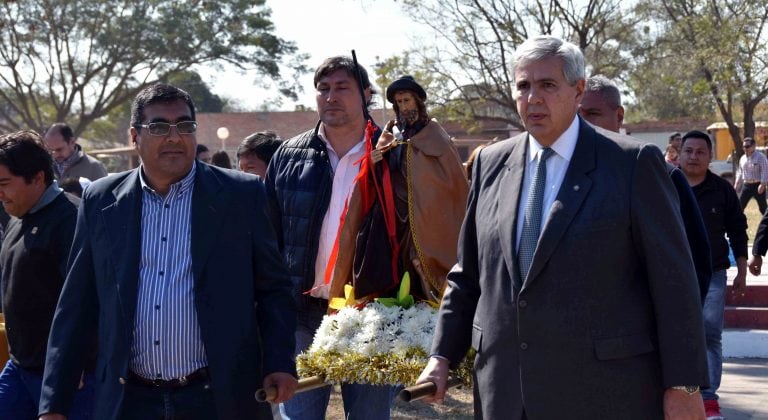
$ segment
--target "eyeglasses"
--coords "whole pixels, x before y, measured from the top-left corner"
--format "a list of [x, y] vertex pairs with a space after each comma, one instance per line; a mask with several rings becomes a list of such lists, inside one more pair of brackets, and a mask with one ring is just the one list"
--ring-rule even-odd
[[195, 121], [182, 121], [175, 124], [171, 124], [162, 122], [155, 122], [147, 124], [140, 124], [136, 127], [147, 128], [150, 135], [155, 136], [165, 136], [169, 134], [171, 127], [175, 127], [178, 134], [191, 134], [196, 132], [197, 124]]

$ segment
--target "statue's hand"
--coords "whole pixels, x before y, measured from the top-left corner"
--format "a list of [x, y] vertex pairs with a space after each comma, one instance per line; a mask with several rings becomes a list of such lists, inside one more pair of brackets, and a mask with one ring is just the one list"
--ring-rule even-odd
[[371, 153], [371, 159], [373, 163], [376, 163], [382, 160], [383, 158], [382, 152], [376, 149], [374, 149]]

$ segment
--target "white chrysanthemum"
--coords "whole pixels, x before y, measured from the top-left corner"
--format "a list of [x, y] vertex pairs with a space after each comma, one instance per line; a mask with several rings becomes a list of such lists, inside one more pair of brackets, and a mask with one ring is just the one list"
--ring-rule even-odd
[[[388, 307], [378, 303], [372, 303], [361, 309], [345, 308], [333, 315], [326, 316], [317, 331], [312, 345], [309, 351], [297, 356], [297, 365], [301, 374], [311, 376], [318, 375], [333, 383], [405, 384], [414, 382], [426, 363], [434, 329], [437, 311], [428, 305], [420, 303], [408, 309], [395, 306]], [[466, 379], [468, 370], [461, 376]]]
[[336, 340], [336, 333], [335, 335], [337, 319], [330, 317], [324, 317], [324, 318], [320, 326], [316, 332], [311, 346], [309, 350], [313, 352], [322, 351], [332, 351]]
[[418, 349], [427, 353], [431, 344], [436, 314], [436, 310], [425, 304], [419, 304], [407, 309], [396, 306], [388, 307], [378, 303], [372, 303], [359, 310], [351, 307], [342, 308], [337, 314], [325, 316], [316, 333], [310, 352], [334, 352], [342, 354], [356, 354], [366, 357], [371, 357], [384, 354], [399, 355]]

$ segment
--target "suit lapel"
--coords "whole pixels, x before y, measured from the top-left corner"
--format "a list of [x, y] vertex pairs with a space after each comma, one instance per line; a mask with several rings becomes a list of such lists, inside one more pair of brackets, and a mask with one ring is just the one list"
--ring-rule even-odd
[[576, 146], [565, 176], [544, 226], [533, 259], [524, 288], [528, 286], [538, 275], [552, 255], [591, 189], [592, 181], [588, 174], [595, 166], [595, 131], [580, 119], [579, 124], [579, 135]]
[[121, 307], [126, 324], [125, 331], [132, 332], [137, 296], [140, 259], [141, 239], [141, 211], [142, 195], [138, 173], [140, 169], [136, 169], [125, 178], [112, 192], [115, 201], [102, 208], [101, 216], [108, 235], [111, 259], [114, 269]]
[[512, 149], [505, 164], [506, 168], [500, 176], [498, 195], [498, 207], [497, 212], [499, 231], [503, 256], [510, 273], [510, 278], [514, 279], [519, 277], [515, 246], [519, 198], [522, 187], [526, 162], [527, 133], [510, 139]]
[[[203, 280], [202, 273], [209, 255], [214, 246], [223, 221], [224, 213], [223, 209], [228, 205], [227, 197], [223, 197], [221, 182], [214, 172], [207, 165], [197, 164], [192, 201], [192, 213], [191, 217], [192, 229], [191, 245], [193, 274], [195, 281], [195, 292], [199, 291]], [[201, 297], [197, 294], [196, 298]]]

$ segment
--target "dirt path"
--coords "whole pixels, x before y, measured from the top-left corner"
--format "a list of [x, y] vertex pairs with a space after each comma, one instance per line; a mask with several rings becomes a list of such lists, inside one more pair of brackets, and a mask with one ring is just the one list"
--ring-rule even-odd
[[[435, 405], [425, 404], [420, 402], [408, 403], [401, 402], [396, 400], [391, 412], [391, 416], [392, 420], [418, 419], [439, 419], [468, 420], [473, 419], [472, 398], [472, 394], [471, 390], [465, 389], [452, 389], [449, 392], [444, 405]], [[326, 419], [331, 420], [339, 420], [344, 418], [343, 405], [341, 398], [341, 394], [338, 390], [334, 390], [331, 395], [331, 400], [326, 415]]]

